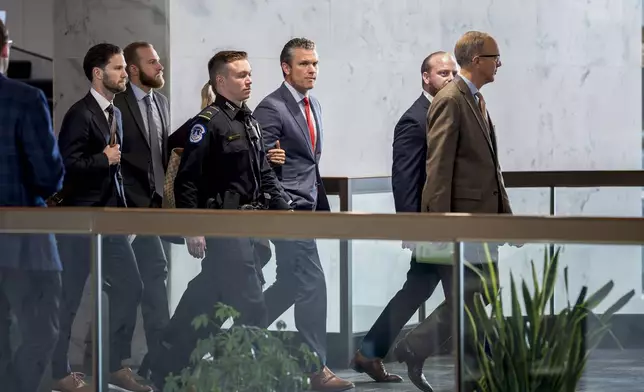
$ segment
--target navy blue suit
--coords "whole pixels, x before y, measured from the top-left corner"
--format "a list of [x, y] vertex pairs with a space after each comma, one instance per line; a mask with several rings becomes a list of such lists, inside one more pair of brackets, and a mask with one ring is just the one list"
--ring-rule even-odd
[[[287, 156], [284, 165], [273, 167], [286, 193], [285, 200], [293, 200], [291, 205], [294, 209], [304, 211], [329, 210], [328, 200], [320, 179], [318, 166], [322, 149], [323, 132], [320, 103], [313, 97], [309, 97], [312, 118], [315, 122], [316, 132], [316, 143], [314, 152], [306, 119], [298, 102], [285, 83], [262, 100], [254, 111], [254, 115], [261, 127], [267, 150], [274, 148], [277, 140]], [[273, 322], [293, 305], [296, 326], [306, 344], [319, 356], [322, 365], [326, 366], [326, 331], [327, 297], [325, 278], [315, 240], [273, 240], [276, 251], [277, 271], [275, 283], [264, 292], [269, 322]]]
[[[53, 234], [1, 234], [0, 240], [0, 384], [3, 390], [26, 392], [36, 392], [57, 339], [59, 326], [58, 315], [61, 288], [60, 277], [61, 265]], [[61, 189], [64, 172], [63, 164], [54, 136], [49, 109], [43, 92], [26, 84], [9, 79], [0, 74], [0, 207], [46, 207], [44, 199]], [[13, 355], [9, 340], [10, 310], [17, 317], [22, 342]]]
[[[426, 118], [430, 103], [423, 93], [401, 117], [394, 129], [392, 175], [392, 186], [396, 211], [402, 213], [419, 213], [421, 209], [422, 190], [426, 179], [425, 167], [427, 150], [426, 133]], [[430, 297], [444, 273], [445, 266], [417, 263], [412, 253], [411, 265], [407, 275], [407, 280], [402, 288], [392, 299], [383, 311], [363, 340], [360, 350], [368, 358], [384, 358], [403, 327], [423, 303]]]
[[425, 162], [427, 150], [426, 133], [426, 118], [430, 103], [423, 93], [401, 117], [394, 129], [392, 171], [392, 187], [396, 212], [420, 212], [422, 191], [426, 177]]

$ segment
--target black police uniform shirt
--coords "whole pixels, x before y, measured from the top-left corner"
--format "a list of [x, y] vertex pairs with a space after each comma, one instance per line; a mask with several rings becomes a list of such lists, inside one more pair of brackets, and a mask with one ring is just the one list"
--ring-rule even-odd
[[224, 198], [226, 191], [239, 194], [239, 205], [260, 201], [262, 195], [269, 208], [289, 210], [289, 204], [282, 196], [283, 190], [266, 158], [263, 141], [258, 123], [252, 116], [252, 112], [243, 103], [241, 108], [222, 96], [217, 94], [215, 102], [196, 116], [189, 133], [175, 181], [174, 188], [177, 208], [205, 208], [209, 199]]

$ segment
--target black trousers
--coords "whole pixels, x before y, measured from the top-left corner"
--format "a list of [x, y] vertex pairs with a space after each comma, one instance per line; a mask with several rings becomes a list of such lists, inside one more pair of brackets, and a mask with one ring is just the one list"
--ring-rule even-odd
[[[384, 358], [387, 354], [401, 330], [423, 303], [430, 298], [440, 281], [444, 279], [446, 269], [452, 269], [446, 266], [418, 263], [413, 256], [407, 275], [407, 279], [403, 286], [390, 301], [364, 338], [361, 344], [360, 350], [362, 354], [369, 358]], [[443, 288], [446, 298], [451, 295], [443, 280]]]
[[[132, 248], [126, 236], [104, 236], [102, 243], [102, 265], [106, 289], [109, 299], [109, 367], [110, 373], [121, 369], [123, 360], [131, 357], [131, 343], [136, 321], [137, 310], [142, 296], [143, 285]], [[64, 269], [62, 275], [63, 291], [60, 315], [60, 337], [53, 356], [52, 365], [52, 375], [54, 379], [62, 379], [71, 372], [68, 360], [68, 354], [72, 325], [79, 307], [84, 287], [90, 271], [90, 237], [75, 235], [57, 235], [59, 251]]]
[[[45, 369], [49, 363], [55, 345], [59, 335], [59, 307], [61, 291], [61, 280], [59, 271], [31, 271], [0, 268], [0, 389], [9, 392], [36, 392], [42, 379]], [[14, 353], [11, 346], [10, 338], [11, 312], [15, 315], [20, 335], [20, 343]]]
[[166, 256], [160, 238], [156, 236], [141, 236], [137, 235], [132, 244], [138, 267], [143, 284], [143, 291], [141, 301], [141, 307], [145, 334], [148, 351], [143, 366], [147, 366], [149, 359], [159, 355], [159, 349], [164, 330], [169, 322], [169, 309], [166, 282], [168, 273]]
[[305, 342], [319, 357], [321, 365], [325, 367], [327, 350], [326, 339], [327, 301], [327, 291], [324, 272], [320, 260], [315, 240], [274, 240], [277, 266], [276, 280], [264, 293], [268, 315], [268, 324], [270, 325], [287, 310], [294, 305], [294, 315], [296, 327]]
[[161, 384], [169, 373], [179, 374], [184, 368], [190, 367], [190, 355], [199, 341], [218, 331], [219, 324], [212, 328], [195, 330], [191, 322], [198, 316], [206, 314], [214, 318], [215, 306], [220, 302], [234, 308], [240, 315], [235, 324], [267, 328], [267, 324], [265, 303], [254, 251], [254, 241], [246, 238], [207, 238], [206, 255], [202, 262], [202, 270], [188, 285], [163, 335], [162, 348], [163, 354], [152, 359], [153, 380]]

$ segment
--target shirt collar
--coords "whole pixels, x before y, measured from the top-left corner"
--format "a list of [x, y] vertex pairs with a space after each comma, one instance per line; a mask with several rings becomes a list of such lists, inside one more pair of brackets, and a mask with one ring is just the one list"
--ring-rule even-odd
[[426, 97], [429, 102], [431, 102], [433, 97], [426, 91], [424, 89], [422, 92], [425, 97]]
[[130, 85], [138, 102], [142, 100], [147, 96], [149, 95], [152, 100], [153, 98], [153, 91], [152, 89], [147, 93], [133, 83], [130, 83]]
[[306, 97], [308, 97], [308, 91], [307, 94], [303, 94], [298, 91], [291, 85], [286, 81], [284, 81], [284, 83], [288, 90], [290, 91], [294, 98], [297, 103], [299, 103]]
[[237, 114], [245, 109], [245, 105], [243, 102], [241, 108], [231, 101], [226, 98], [221, 94], [217, 94], [215, 100], [213, 104], [221, 109], [225, 113], [229, 116], [230, 119], [234, 119]]
[[105, 111], [111, 104], [112, 106], [112, 102], [108, 100], [92, 87], [90, 90], [90, 92], [97, 102], [102, 111]]
[[459, 74], [459, 75], [468, 86], [473, 96], [477, 96], [476, 95], [479, 91], [477, 87], [467, 78], [465, 77], [461, 74]]

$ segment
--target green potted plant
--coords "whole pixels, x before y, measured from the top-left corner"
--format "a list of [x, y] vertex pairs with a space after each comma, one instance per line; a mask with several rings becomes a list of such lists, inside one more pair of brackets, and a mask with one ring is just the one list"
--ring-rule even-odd
[[[296, 392], [307, 390], [309, 386], [309, 379], [303, 370], [313, 368], [319, 365], [319, 359], [303, 343], [297, 349], [292, 343], [293, 333], [284, 331], [286, 324], [281, 321], [277, 323], [278, 331], [273, 333], [261, 328], [234, 325], [228, 329], [199, 341], [191, 356], [191, 367], [184, 369], [180, 375], [172, 375], [168, 377], [164, 390], [166, 392]], [[240, 316], [236, 310], [220, 303], [216, 307], [214, 316], [202, 315], [193, 320], [193, 326], [198, 329], [221, 325], [230, 318], [236, 319]]]
[[[465, 309], [472, 333], [468, 339], [473, 339], [476, 346], [476, 369], [466, 366], [467, 376], [480, 392], [568, 392], [575, 391], [582, 376], [590, 353], [608, 333], [617, 341], [610, 329], [610, 321], [613, 315], [629, 302], [636, 292], [631, 290], [616, 301], [602, 315], [596, 316], [592, 311], [605, 300], [614, 287], [612, 280], [589, 296], [586, 285], [582, 288], [574, 304], [569, 301], [568, 267], [564, 268], [564, 280], [568, 305], [556, 315], [547, 315], [546, 309], [554, 294], [558, 273], [559, 257], [561, 248], [557, 248], [552, 257], [544, 256], [544, 269], [540, 284], [534, 263], [531, 262], [534, 289], [531, 293], [524, 279], [519, 290], [512, 275], [510, 280], [511, 300], [511, 316], [506, 318], [503, 313], [503, 301], [500, 295], [499, 280], [494, 268], [488, 268], [491, 272], [485, 277], [481, 271], [472, 265], [468, 265], [484, 280], [484, 293], [476, 293], [473, 309]], [[597, 327], [591, 327], [588, 322], [591, 317], [598, 320]], [[486, 246], [488, 264], [493, 265]], [[485, 303], [491, 304], [491, 312], [486, 311]], [[519, 291], [523, 297], [523, 315]]]

